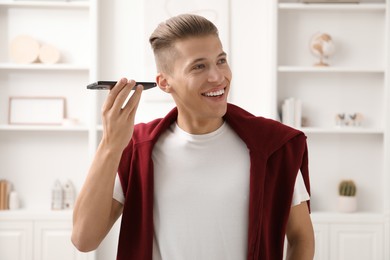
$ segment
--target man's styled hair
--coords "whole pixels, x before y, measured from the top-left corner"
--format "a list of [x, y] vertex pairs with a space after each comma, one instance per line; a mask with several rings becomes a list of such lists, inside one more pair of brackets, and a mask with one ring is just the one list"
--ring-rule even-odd
[[172, 17], [164, 22], [160, 23], [151, 35], [149, 41], [153, 50], [158, 71], [168, 72], [167, 73], [171, 72], [170, 68], [178, 53], [174, 49], [175, 42], [193, 37], [199, 37], [211, 35], [214, 35], [218, 37], [218, 29], [214, 24], [202, 16], [190, 14], [184, 14]]

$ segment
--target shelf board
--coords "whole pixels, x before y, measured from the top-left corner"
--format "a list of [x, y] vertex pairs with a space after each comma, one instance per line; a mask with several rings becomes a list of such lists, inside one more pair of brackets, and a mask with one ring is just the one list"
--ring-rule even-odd
[[34, 7], [39, 8], [67, 8], [71, 9], [88, 8], [90, 7], [89, 1], [55, 1], [57, 2], [51, 1], [18, 1], [14, 0], [12, 1], [6, 1], [0, 2], [0, 7], [26, 7], [30, 8]]
[[279, 3], [277, 7], [281, 10], [317, 10], [322, 11], [320, 10], [335, 11], [339, 10], [346, 11], [385, 11], [386, 7], [385, 3], [368, 3], [352, 4], [354, 3], [348, 4], [320, 4], [312, 3], [314, 4], [298, 3]]
[[278, 69], [279, 72], [303, 72], [324, 73], [383, 73], [385, 72], [384, 68], [367, 68], [347, 67], [343, 67], [331, 66], [327, 67], [305, 66], [279, 66]]
[[351, 127], [345, 126], [347, 127], [330, 127], [326, 128], [320, 127], [305, 127], [299, 128], [302, 132], [307, 133], [329, 134], [384, 134], [384, 130], [380, 128], [373, 128], [355, 127]]
[[314, 211], [311, 214], [312, 221], [315, 223], [357, 223], [361, 224], [364, 223], [382, 223], [385, 217], [385, 214], [374, 212], [356, 212], [350, 213], [330, 212], [322, 211], [318, 212]]
[[[356, 223], [373, 223], [382, 222], [384, 218], [384, 214], [371, 212], [362, 212], [346, 213], [318, 211], [311, 212], [311, 217], [314, 223]], [[44, 209], [29, 209], [7, 210], [0, 211], [0, 220], [6, 220], [10, 219], [15, 220], [20, 220], [27, 219], [25, 220], [36, 219], [71, 219], [72, 215], [72, 210], [64, 210], [54, 211], [46, 208]]]
[[43, 64], [39, 63], [27, 64], [2, 63], [0, 63], [0, 70], [29, 70], [40, 71], [38, 70], [45, 71], [88, 71], [89, 67], [84, 65], [64, 64], [66, 63], [60, 64]]
[[32, 220], [30, 219], [37, 220], [71, 220], [72, 218], [72, 210], [58, 210], [54, 211], [47, 208], [37, 209], [30, 209], [20, 208], [22, 209], [12, 210], [4, 210], [0, 211], [0, 221], [9, 220]]
[[88, 127], [82, 125], [78, 126], [64, 126], [60, 125], [56, 126], [42, 125], [0, 125], [0, 131], [43, 131], [64, 132], [88, 132]]

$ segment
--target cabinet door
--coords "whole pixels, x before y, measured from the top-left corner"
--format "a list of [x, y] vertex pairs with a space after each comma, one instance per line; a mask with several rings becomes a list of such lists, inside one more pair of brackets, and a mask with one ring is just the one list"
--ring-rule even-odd
[[28, 221], [3, 221], [3, 219], [0, 223], [0, 259], [15, 260], [32, 260], [33, 241], [32, 238], [33, 227], [32, 222]]
[[71, 242], [71, 232], [72, 230], [71, 221], [36, 221], [35, 224], [35, 228], [34, 232], [35, 236], [35, 244], [34, 246], [35, 260], [50, 260], [54, 259], [59, 260], [90, 260], [94, 259], [93, 253], [81, 253], [75, 248]]
[[383, 243], [383, 230], [384, 228], [382, 224], [367, 224], [351, 225], [348, 224], [344, 225], [332, 225], [331, 230], [331, 260], [338, 260], [352, 259], [357, 260], [379, 260], [383, 259], [384, 252]]
[[329, 253], [328, 255], [329, 246], [329, 242], [328, 244], [329, 238], [329, 226], [326, 224], [319, 224], [313, 223], [313, 225], [315, 236], [315, 255], [314, 259], [317, 260], [325, 260], [329, 259]]

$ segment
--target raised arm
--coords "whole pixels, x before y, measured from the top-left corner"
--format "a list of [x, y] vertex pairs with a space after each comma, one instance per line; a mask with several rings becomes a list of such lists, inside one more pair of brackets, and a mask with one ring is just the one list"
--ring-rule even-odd
[[103, 136], [93, 160], [84, 184], [76, 201], [73, 216], [73, 222], [72, 241], [78, 250], [85, 252], [96, 249], [109, 231], [122, 212], [122, 205], [113, 199], [113, 190], [117, 171], [123, 150], [129, 142], [132, 136], [134, 128], [134, 119], [141, 95], [142, 90], [141, 86], [134, 92], [127, 104], [123, 109], [121, 108], [132, 88], [135, 84], [135, 81], [122, 78], [110, 92], [102, 108], [103, 124]]

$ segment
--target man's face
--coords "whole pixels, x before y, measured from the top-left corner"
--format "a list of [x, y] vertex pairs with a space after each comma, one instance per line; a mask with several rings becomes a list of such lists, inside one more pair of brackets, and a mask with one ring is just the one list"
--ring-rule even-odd
[[231, 76], [231, 71], [227, 61], [226, 53], [223, 51], [221, 43], [217, 36], [211, 35], [197, 38], [191, 38], [179, 41], [175, 43], [175, 49], [178, 54], [172, 66], [172, 72], [167, 77], [168, 89], [174, 99], [179, 111], [179, 115], [178, 122], [193, 125], [208, 125], [210, 121], [212, 123], [222, 122], [222, 116], [226, 113], [227, 103], [227, 98], [230, 86]]

